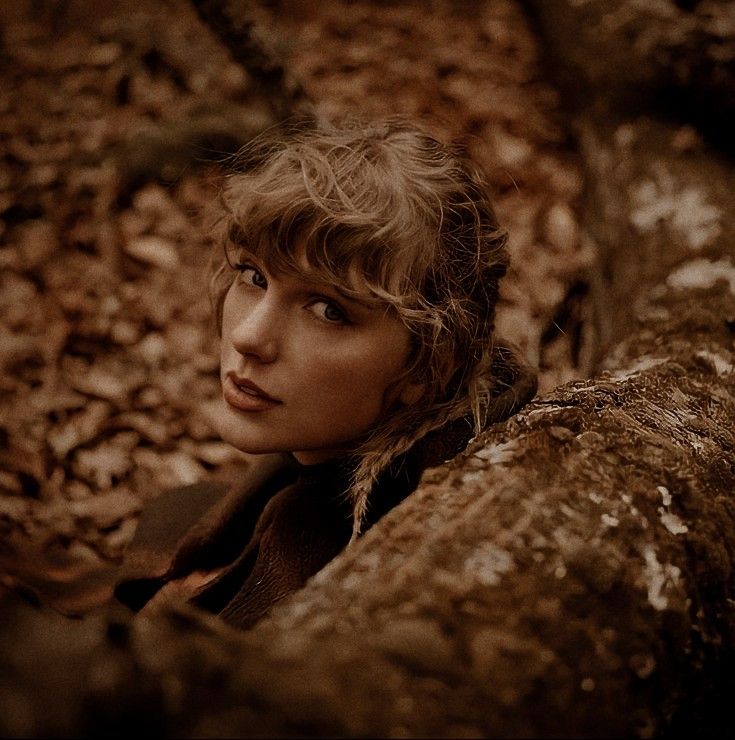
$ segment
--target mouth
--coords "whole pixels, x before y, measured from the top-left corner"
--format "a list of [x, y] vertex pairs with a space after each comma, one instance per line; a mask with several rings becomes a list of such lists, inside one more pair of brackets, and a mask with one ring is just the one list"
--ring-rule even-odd
[[223, 381], [223, 396], [226, 402], [232, 406], [241, 410], [254, 411], [266, 410], [281, 404], [281, 401], [270, 396], [262, 389], [253, 382], [238, 376], [230, 370]]

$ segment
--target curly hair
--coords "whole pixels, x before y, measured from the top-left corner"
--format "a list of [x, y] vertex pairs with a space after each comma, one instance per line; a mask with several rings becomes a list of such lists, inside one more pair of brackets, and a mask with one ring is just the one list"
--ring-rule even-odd
[[482, 175], [456, 146], [443, 143], [426, 128], [404, 119], [393, 118], [369, 123], [356, 121], [286, 129], [257, 139], [240, 152], [221, 196], [225, 210], [223, 252], [213, 261], [210, 285], [215, 319], [220, 335], [224, 298], [236, 274], [232, 254], [244, 245], [271, 269], [299, 272], [296, 245], [312, 267], [348, 292], [358, 278], [362, 298], [366, 291], [376, 303], [392, 307], [411, 332], [411, 353], [406, 367], [396, 384], [408, 378], [426, 385], [419, 403], [391, 408], [351, 448], [357, 462], [348, 492], [353, 502], [353, 539], [358, 535], [376, 477], [426, 434], [457, 418], [472, 415], [476, 434], [483, 428], [493, 386], [490, 368], [498, 284], [507, 267], [506, 233], [498, 224]]

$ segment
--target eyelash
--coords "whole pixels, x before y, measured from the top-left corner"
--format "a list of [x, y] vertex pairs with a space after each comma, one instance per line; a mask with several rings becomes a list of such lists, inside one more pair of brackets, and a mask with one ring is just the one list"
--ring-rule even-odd
[[[264, 278], [262, 272], [252, 265], [247, 263], [237, 263], [232, 266], [242, 275], [242, 273], [249, 269], [252, 270], [259, 275]], [[262, 287], [256, 285], [254, 287]]]
[[[323, 297], [319, 297], [309, 305], [317, 303], [324, 303], [338, 312], [341, 317], [339, 321], [334, 321], [324, 318], [324, 322], [333, 326], [342, 326], [351, 324], [346, 313], [338, 304], [331, 300]], [[245, 271], [249, 269], [261, 276], [264, 279], [263, 273], [257, 268], [251, 264], [247, 263], [237, 263], [232, 266], [241, 274]], [[253, 283], [254, 287], [262, 288], [264, 286], [256, 285]]]

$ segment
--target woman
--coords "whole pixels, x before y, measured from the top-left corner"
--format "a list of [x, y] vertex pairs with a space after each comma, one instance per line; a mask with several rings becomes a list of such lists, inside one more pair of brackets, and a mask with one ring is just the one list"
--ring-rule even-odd
[[481, 177], [471, 163], [430, 134], [400, 119], [383, 122], [293, 131], [282, 137], [260, 140], [241, 155], [242, 172], [231, 175], [224, 193], [226, 234], [224, 256], [215, 267], [211, 286], [221, 345], [221, 436], [240, 450], [257, 455], [243, 479], [229, 489], [213, 484], [176, 489], [156, 499], [143, 515], [115, 594], [134, 608], [170, 597], [187, 598], [239, 627], [249, 627], [282, 598], [296, 589], [415, 488], [424, 469], [453, 457], [487, 425], [505, 418], [534, 395], [535, 377], [493, 339], [493, 321], [499, 281], [507, 267], [506, 236], [497, 223]]

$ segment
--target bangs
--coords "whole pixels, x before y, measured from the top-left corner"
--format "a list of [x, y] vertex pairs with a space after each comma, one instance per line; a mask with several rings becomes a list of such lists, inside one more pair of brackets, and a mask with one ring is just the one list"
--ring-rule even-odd
[[[341, 152], [333, 150], [323, 159], [317, 153], [300, 151], [297, 162], [290, 151], [280, 151], [263, 170], [230, 176], [224, 195], [225, 205], [230, 215], [226, 247], [227, 261], [233, 266], [241, 262], [241, 254], [251, 253], [271, 272], [299, 274], [331, 284], [352, 297], [377, 304], [388, 303], [410, 311], [420, 305], [428, 271], [434, 259], [438, 234], [436, 214], [430, 215], [422, 203], [411, 197], [397, 175], [351, 147]], [[340, 171], [349, 171], [350, 177], [340, 176]]]
[[233, 270], [247, 261], [248, 256], [252, 256], [272, 274], [295, 275], [306, 280], [331, 286], [347, 296], [372, 305], [388, 304], [407, 309], [418, 301], [420, 287], [413, 282], [411, 266], [398, 255], [387, 253], [386, 248], [371, 243], [369, 236], [337, 224], [321, 224], [306, 220], [288, 222], [278, 219], [259, 230], [249, 228], [247, 232], [235, 224], [230, 226], [226, 248], [226, 258]]

